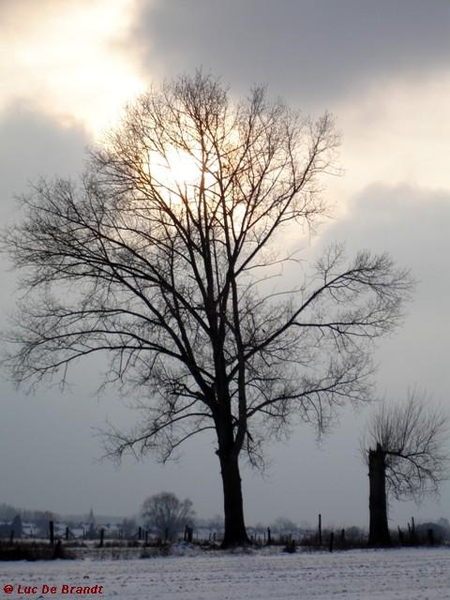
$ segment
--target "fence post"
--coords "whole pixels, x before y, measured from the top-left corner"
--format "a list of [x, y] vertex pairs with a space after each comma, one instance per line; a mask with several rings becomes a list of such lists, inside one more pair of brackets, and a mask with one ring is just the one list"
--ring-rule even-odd
[[193, 539], [193, 528], [187, 525], [185, 527], [184, 537], [184, 541], [188, 543], [192, 543]]
[[49, 522], [49, 534], [50, 544], [53, 545], [54, 543], [54, 522], [55, 521], [51, 520]]
[[54, 548], [53, 554], [53, 558], [57, 559], [63, 557], [63, 552], [61, 539], [58, 539], [56, 544]]
[[100, 542], [99, 546], [102, 547], [103, 547], [104, 543], [104, 531], [103, 527], [100, 531]]
[[318, 544], [320, 548], [322, 545], [322, 516], [323, 515], [319, 514], [318, 519]]
[[271, 545], [271, 531], [269, 526], [267, 529], [267, 545]]
[[414, 517], [412, 517], [411, 522], [411, 542], [412, 544], [416, 544], [417, 542], [415, 526], [415, 521]]
[[329, 547], [329, 552], [331, 553], [333, 552], [334, 540], [334, 534], [333, 530], [330, 534]]

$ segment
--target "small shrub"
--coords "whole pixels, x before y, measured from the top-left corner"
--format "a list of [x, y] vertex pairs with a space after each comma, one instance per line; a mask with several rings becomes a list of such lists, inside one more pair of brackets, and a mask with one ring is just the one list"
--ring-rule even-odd
[[0, 541], [0, 561], [7, 561], [26, 560], [30, 561], [43, 560], [66, 559], [72, 559], [75, 557], [65, 547], [60, 541], [53, 546], [47, 543], [41, 542], [16, 542], [12, 544], [6, 541]]

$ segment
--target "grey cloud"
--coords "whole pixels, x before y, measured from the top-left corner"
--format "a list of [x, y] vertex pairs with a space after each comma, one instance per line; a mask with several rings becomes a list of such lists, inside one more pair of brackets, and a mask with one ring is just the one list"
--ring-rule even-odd
[[[29, 105], [19, 103], [0, 114], [0, 225], [10, 222], [16, 218], [16, 212], [19, 205], [15, 197], [29, 190], [29, 185], [41, 176], [51, 178], [55, 176], [74, 177], [83, 169], [85, 150], [89, 140], [80, 126], [64, 126], [35, 110]], [[1, 255], [0, 264], [2, 291], [0, 298], [0, 311], [4, 312], [7, 307], [13, 307], [15, 300], [13, 293], [16, 277], [10, 270], [5, 257]], [[0, 331], [4, 324], [0, 323]]]
[[431, 0], [426, 3], [420, 0], [381, 0], [377, 2], [354, 0], [280, 0], [276, 2], [256, 0], [232, 0], [226, 3], [219, 0], [174, 0], [170, 2], [161, 2], [154, 7], [143, 2], [132, 41], [140, 44], [143, 64], [151, 67], [154, 62], [163, 62], [169, 76], [202, 65], [237, 85], [247, 88], [252, 83], [268, 83], [279, 93], [299, 95], [304, 104], [326, 98], [327, 102], [345, 95], [356, 86], [382, 81], [386, 74], [402, 71], [416, 74], [449, 65], [450, 35], [450, 5], [444, 0]]
[[450, 406], [448, 391], [450, 384], [450, 374], [448, 368], [448, 339], [450, 332], [448, 321], [448, 299], [450, 295], [450, 272], [448, 262], [450, 251], [450, 238], [448, 234], [450, 219], [450, 193], [416, 188], [406, 185], [395, 187], [375, 185], [362, 191], [353, 199], [347, 216], [339, 221], [326, 232], [320, 242], [320, 247], [333, 241], [344, 242], [350, 254], [364, 248], [374, 252], [389, 252], [400, 266], [409, 268], [417, 283], [412, 302], [407, 308], [404, 324], [393, 338], [383, 341], [378, 353], [380, 368], [377, 378], [381, 392], [405, 394], [407, 387], [416, 385]]
[[82, 169], [86, 146], [89, 140], [83, 129], [79, 125], [65, 126], [47, 116], [36, 111], [30, 106], [19, 103], [0, 115], [0, 214], [4, 215], [14, 206], [14, 195], [26, 191], [28, 183], [40, 176], [74, 176]]
[[[3, 481], [7, 481], [8, 485], [4, 487], [2, 501], [26, 507], [49, 507], [60, 511], [65, 506], [60, 497], [72, 497], [73, 509], [77, 507], [77, 488], [72, 483], [72, 474], [88, 472], [93, 454], [79, 451], [89, 447], [92, 419], [86, 407], [81, 406], [80, 398], [63, 401], [57, 390], [42, 390], [37, 398], [26, 397], [23, 392], [14, 390], [5, 380], [6, 374], [2, 369], [0, 373], [0, 473]], [[35, 181], [39, 176], [74, 176], [83, 168], [84, 150], [89, 141], [83, 129], [76, 125], [66, 126], [35, 110], [31, 105], [17, 103], [0, 114], [0, 226], [16, 217], [15, 210], [18, 204], [13, 196], [27, 191], [29, 182]], [[16, 286], [17, 275], [9, 271], [9, 265], [5, 257], [1, 255], [0, 262], [1, 292], [0, 297], [0, 331], [8, 328], [8, 315], [19, 298], [13, 291]], [[86, 474], [81, 485], [88, 486]], [[89, 506], [83, 505], [83, 509], [88, 510]], [[66, 506], [71, 506], [67, 500]]]
[[[354, 250], [365, 248], [379, 252], [388, 251], [402, 263], [411, 264], [417, 278], [426, 277], [440, 269], [447, 268], [447, 257], [450, 251], [450, 239], [448, 235], [448, 225], [450, 221], [450, 192], [424, 189], [406, 185], [400, 185], [393, 187], [375, 183], [361, 191], [350, 201], [347, 215], [335, 223], [326, 233], [322, 242], [333, 239], [345, 242], [349, 249]], [[442, 285], [445, 281], [436, 281], [436, 285]]]

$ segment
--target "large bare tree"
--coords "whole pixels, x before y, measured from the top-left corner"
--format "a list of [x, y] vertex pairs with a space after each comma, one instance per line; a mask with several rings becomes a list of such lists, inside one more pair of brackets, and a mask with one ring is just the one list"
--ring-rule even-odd
[[389, 492], [396, 499], [413, 499], [418, 502], [424, 495], [437, 492], [440, 484], [447, 476], [449, 449], [446, 445], [448, 434], [449, 418], [443, 411], [416, 393], [410, 393], [405, 403], [397, 404], [382, 404], [369, 423], [367, 430], [365, 444], [365, 455], [369, 470], [370, 495], [369, 500], [370, 523], [369, 544], [373, 546], [389, 546], [391, 542], [387, 512]]
[[[22, 284], [30, 292], [20, 307], [9, 364], [18, 383], [56, 377], [64, 378], [72, 361], [107, 352], [111, 361], [106, 383], [116, 383], [135, 392], [142, 413], [134, 431], [110, 430], [108, 452], [117, 457], [130, 450], [142, 455], [155, 449], [164, 461], [187, 439], [206, 430], [214, 431], [223, 484], [225, 523], [224, 546], [248, 542], [244, 520], [239, 460], [242, 453], [255, 465], [261, 464], [263, 444], [271, 438], [288, 434], [296, 419], [315, 424], [320, 433], [332, 422], [337, 408], [345, 402], [359, 402], [368, 399], [371, 341], [395, 327], [410, 289], [409, 276], [386, 255], [373, 256], [364, 251], [348, 262], [341, 247], [330, 248], [309, 270], [288, 252], [328, 212], [320, 194], [320, 177], [332, 172], [337, 139], [329, 114], [314, 122], [292, 111], [282, 102], [268, 102], [264, 88], [256, 88], [242, 101], [234, 101], [220, 82], [199, 72], [193, 77], [184, 76], [144, 95], [126, 110], [122, 122], [90, 156], [88, 170], [78, 183], [64, 180], [40, 181], [24, 199], [25, 215], [22, 223], [8, 230], [3, 241], [16, 267], [25, 273]], [[282, 275], [290, 267], [289, 278]]]
[[194, 522], [195, 514], [192, 501], [187, 498], [182, 501], [179, 500], [176, 495], [170, 492], [162, 492], [149, 497], [144, 501], [141, 512], [146, 527], [151, 529], [159, 535], [161, 539], [174, 541], [180, 533], [184, 530], [186, 526], [192, 526]]

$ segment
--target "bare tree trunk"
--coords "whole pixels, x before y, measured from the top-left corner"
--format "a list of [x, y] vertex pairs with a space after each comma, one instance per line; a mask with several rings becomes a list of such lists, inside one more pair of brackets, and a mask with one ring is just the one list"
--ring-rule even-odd
[[391, 546], [391, 540], [388, 525], [387, 510], [386, 487], [386, 472], [385, 453], [379, 444], [377, 444], [377, 450], [369, 450], [369, 477], [370, 489], [369, 506], [370, 518], [369, 545], [381, 547]]
[[224, 538], [222, 542], [222, 548], [244, 545], [248, 545], [250, 542], [246, 532], [244, 519], [243, 502], [241, 481], [238, 458], [233, 455], [219, 455], [220, 462], [224, 496], [224, 504], [225, 526]]

